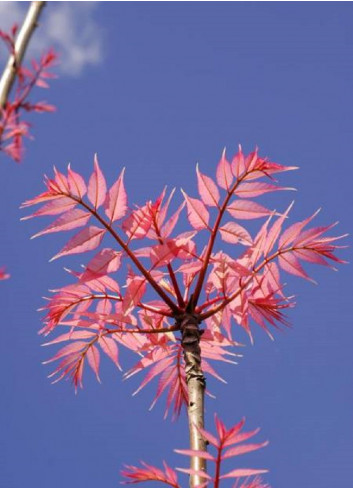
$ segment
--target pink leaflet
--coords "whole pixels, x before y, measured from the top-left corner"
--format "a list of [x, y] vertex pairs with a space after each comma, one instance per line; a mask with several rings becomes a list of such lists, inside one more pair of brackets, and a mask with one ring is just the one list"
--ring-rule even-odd
[[69, 194], [70, 190], [68, 181], [67, 177], [56, 169], [55, 165], [54, 167], [54, 176], [55, 174], [54, 182], [52, 181], [53, 186], [57, 188], [59, 192]]
[[268, 441], [264, 441], [266, 442], [255, 444], [245, 444], [230, 448], [223, 455], [223, 459], [229, 458], [251, 452], [267, 446], [268, 445]]
[[231, 168], [234, 176], [238, 179], [245, 171], [245, 161], [244, 156], [242, 152], [242, 148], [240, 144], [239, 143], [239, 148], [238, 153], [234, 156], [232, 161], [231, 164]]
[[80, 352], [82, 349], [87, 347], [88, 343], [84, 341], [76, 341], [74, 342], [69, 344], [60, 349], [53, 357], [46, 361], [45, 361], [41, 363], [45, 364], [51, 363], [63, 357], [76, 353]]
[[116, 343], [113, 339], [108, 337], [105, 335], [106, 336], [101, 336], [98, 340], [98, 342], [100, 346], [103, 351], [113, 362], [119, 369], [120, 370], [122, 370], [118, 359], [118, 353], [119, 353], [117, 344]]
[[293, 246], [310, 246], [310, 243], [313, 242], [323, 234], [338, 224], [336, 222], [332, 224], [327, 226], [322, 226], [309, 229], [306, 230], [302, 232], [298, 235], [294, 241]]
[[186, 469], [177, 467], [176, 470], [179, 470], [177, 471], [182, 472], [191, 475], [197, 475], [206, 479], [211, 480], [211, 478], [207, 473], [202, 470], [197, 470], [190, 468]]
[[307, 249], [303, 248], [304, 249], [296, 249], [294, 252], [297, 257], [302, 260], [312, 263], [327, 266], [334, 268], [318, 253], [320, 252], [311, 249]]
[[124, 169], [123, 169], [117, 181], [115, 182], [107, 193], [106, 198], [104, 202], [104, 207], [105, 213], [112, 223], [113, 222], [125, 216], [127, 209], [127, 195], [125, 190], [123, 181], [124, 173]]
[[43, 230], [37, 233], [31, 237], [31, 239], [50, 233], [57, 232], [66, 231], [81, 227], [86, 225], [93, 214], [81, 209], [75, 208], [68, 211], [63, 214], [57, 219]]
[[199, 171], [198, 164], [196, 168], [198, 187], [199, 194], [204, 204], [210, 206], [217, 207], [220, 197], [219, 191], [217, 186], [211, 178], [203, 174]]
[[222, 188], [226, 190], [229, 190], [233, 180], [233, 175], [232, 173], [230, 164], [226, 158], [225, 152], [225, 148], [222, 154], [222, 155], [222, 156], [217, 166], [216, 173], [216, 177], [218, 185]]
[[105, 179], [103, 174], [99, 166], [97, 154], [95, 154], [94, 159], [94, 170], [89, 180], [87, 196], [89, 201], [93, 204], [95, 209], [99, 208], [104, 202], [106, 197], [107, 188]]
[[255, 202], [251, 201], [238, 199], [231, 204], [227, 207], [227, 211], [231, 214], [231, 216], [237, 219], [254, 219], [266, 216], [273, 214], [273, 211], [270, 210]]
[[234, 222], [228, 222], [219, 229], [222, 239], [227, 242], [232, 244], [239, 243], [248, 246], [252, 244], [252, 239], [250, 235], [246, 229], [239, 225]]
[[178, 251], [175, 245], [173, 240], [170, 240], [162, 244], [156, 245], [150, 248], [150, 257], [153, 267], [162, 267], [168, 265], [176, 256]]
[[142, 207], [138, 207], [136, 210], [132, 211], [130, 215], [124, 220], [122, 224], [122, 228], [128, 236], [129, 240], [136, 239], [141, 239], [145, 237], [149, 231], [151, 227], [152, 223], [152, 218], [149, 211], [149, 205], [147, 204]]
[[269, 471], [265, 469], [258, 470], [252, 469], [236, 469], [232, 471], [219, 477], [221, 478], [219, 479], [230, 478], [247, 477], [256, 475], [266, 473]]
[[55, 339], [48, 342], [42, 344], [42, 346], [47, 346], [59, 343], [61, 342], [74, 340], [81, 339], [86, 339], [91, 338], [96, 335], [96, 332], [92, 331], [82, 330], [84, 331], [74, 331], [67, 333], [61, 335], [56, 338]]
[[10, 278], [10, 274], [6, 273], [6, 268], [4, 267], [0, 267], [0, 280], [5, 280]]
[[285, 271], [289, 273], [306, 279], [315, 283], [315, 281], [309, 277], [305, 271], [302, 267], [298, 259], [293, 252], [287, 252], [282, 254], [278, 258], [279, 266]]
[[293, 201], [286, 210], [274, 223], [268, 232], [267, 235], [264, 245], [264, 255], [267, 256], [273, 248], [281, 232], [283, 223], [287, 217], [294, 203]]
[[269, 488], [270, 486], [264, 482], [260, 476], [255, 476], [253, 477], [248, 477], [244, 479], [246, 480], [241, 481], [237, 478], [233, 486], [235, 488]]
[[202, 201], [198, 199], [192, 198], [190, 197], [182, 190], [183, 195], [185, 199], [187, 207], [187, 213], [188, 219], [190, 223], [193, 228], [199, 230], [208, 228], [209, 217], [209, 213]]
[[142, 298], [146, 290], [146, 278], [138, 276], [133, 276], [133, 278], [127, 280], [127, 288], [123, 300], [122, 304], [122, 308], [125, 313], [129, 312]]
[[185, 200], [179, 207], [175, 213], [167, 221], [163, 226], [161, 230], [161, 236], [165, 238], [170, 236], [170, 235], [174, 228], [177, 223], [178, 220], [181, 212], [185, 206]]
[[164, 468], [164, 472], [156, 467], [151, 465], [144, 462], [141, 462], [142, 467], [138, 467], [129, 465], [125, 465], [125, 469], [121, 471], [122, 476], [128, 479], [126, 483], [136, 483], [148, 481], [158, 481], [166, 484], [172, 487], [179, 488], [177, 476], [174, 470], [169, 467], [165, 462], [163, 462]]
[[81, 175], [80, 175], [72, 170], [71, 169], [69, 164], [68, 169], [68, 183], [70, 191], [70, 194], [80, 199], [82, 199], [85, 194], [86, 194], [87, 190], [87, 188], [84, 180]]
[[[73, 201], [70, 197], [54, 195], [44, 200], [52, 200], [46, 204], [32, 214], [28, 216], [21, 218], [21, 220], [26, 220], [37, 216], [54, 215], [60, 214], [72, 209], [77, 205], [77, 202]], [[28, 206], [34, 205], [42, 201], [41, 195], [37, 203], [36, 198], [31, 201], [28, 201], [22, 204], [21, 208]]]
[[100, 358], [100, 354], [98, 349], [93, 345], [91, 345], [87, 350], [86, 354], [88, 363], [92, 369], [95, 374], [98, 381], [99, 383], [100, 381], [99, 374]]
[[62, 256], [72, 254], [81, 253], [93, 250], [99, 246], [103, 238], [105, 231], [104, 229], [93, 226], [89, 226], [78, 233], [72, 238], [70, 240], [59, 253], [54, 256], [50, 261], [52, 261]]
[[204, 451], [188, 449], [174, 449], [174, 453], [175, 452], [182, 455], [189, 456], [195, 456], [204, 458], [211, 461], [215, 461], [216, 460], [214, 456], [213, 456], [209, 453]]
[[284, 190], [296, 190], [289, 187], [279, 187], [275, 185], [264, 182], [244, 182], [246, 183], [241, 183], [235, 191], [235, 194], [243, 198], [250, 198], [259, 196], [269, 192]]
[[114, 272], [118, 270], [120, 266], [122, 253], [113, 250], [108, 248], [103, 248], [105, 249], [100, 250], [88, 264], [85, 271], [80, 277], [80, 281], [89, 281], [106, 275], [109, 273]]
[[320, 211], [320, 209], [318, 209], [313, 215], [302, 221], [293, 224], [284, 231], [281, 236], [279, 240], [279, 248], [282, 249], [283, 247], [288, 245], [292, 243], [299, 235], [303, 229]]

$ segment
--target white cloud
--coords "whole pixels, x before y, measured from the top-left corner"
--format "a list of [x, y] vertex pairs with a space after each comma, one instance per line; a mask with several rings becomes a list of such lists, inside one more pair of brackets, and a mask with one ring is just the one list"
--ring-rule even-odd
[[[80, 75], [86, 66], [95, 65], [101, 62], [103, 51], [103, 36], [102, 27], [95, 21], [95, 11], [98, 6], [99, 2], [63, 2], [47, 2], [40, 19], [40, 25], [30, 42], [30, 49], [28, 54], [34, 56], [39, 54], [50, 47], [54, 47], [60, 56], [60, 64], [58, 68], [62, 74], [76, 77]], [[28, 2], [8, 2], [0, 1], [0, 29], [7, 31], [14, 22], [21, 25], [28, 6]]]

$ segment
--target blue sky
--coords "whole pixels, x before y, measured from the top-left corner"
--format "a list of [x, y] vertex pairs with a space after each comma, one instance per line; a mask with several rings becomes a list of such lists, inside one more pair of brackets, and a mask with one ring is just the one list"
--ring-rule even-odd
[[[136, 397], [130, 397], [138, 383], [137, 378], [125, 383], [107, 360], [103, 365], [101, 386], [87, 372], [84, 390], [76, 396], [68, 382], [50, 385], [47, 368], [40, 363], [49, 356], [36, 333], [40, 326], [40, 316], [36, 311], [48, 289], [68, 283], [63, 266], [73, 267], [87, 259], [82, 255], [48, 264], [49, 260], [68, 238], [64, 233], [30, 241], [29, 237], [46, 224], [37, 220], [20, 222], [19, 203], [42, 191], [42, 174], [51, 172], [52, 164], [63, 170], [69, 161], [78, 172], [89, 176], [94, 152], [98, 152], [102, 167], [110, 183], [126, 165], [126, 184], [131, 202], [141, 203], [158, 194], [164, 185], [181, 187], [195, 196], [195, 163], [212, 176], [224, 145], [232, 152], [240, 141], [247, 152], [257, 144], [261, 153], [282, 164], [300, 166], [300, 171], [282, 175], [283, 184], [298, 187], [291, 219], [303, 219], [321, 206], [318, 225], [339, 220], [338, 233], [351, 232], [353, 199], [352, 184], [352, 23], [353, 5], [348, 2], [148, 2], [98, 3], [89, 7], [83, 2], [84, 17], [82, 23], [76, 7], [61, 15], [62, 26], [71, 21], [79, 30], [90, 24], [89, 37], [94, 36], [98, 56], [87, 57], [78, 71], [69, 69], [63, 45], [64, 70], [44, 96], [58, 107], [57, 113], [33, 118], [35, 140], [28, 143], [25, 162], [17, 166], [1, 157], [0, 176], [2, 184], [0, 214], [2, 232], [0, 256], [13, 277], [1, 285], [2, 336], [0, 346], [1, 397], [0, 480], [1, 487], [117, 487], [123, 463], [136, 463], [141, 459], [159, 465], [164, 458], [172, 467], [187, 463], [173, 449], [187, 447], [186, 419], [163, 421], [163, 402], [147, 412], [155, 391], [149, 386]], [[210, 427], [215, 411], [230, 425], [246, 415], [248, 428], [262, 427], [258, 440], [270, 439], [270, 445], [260, 452], [243, 456], [241, 466], [269, 468], [268, 481], [273, 487], [348, 487], [352, 485], [353, 427], [353, 393], [352, 268], [348, 264], [335, 273], [327, 269], [307, 268], [319, 283], [318, 287], [291, 276], [287, 277], [288, 288], [297, 296], [298, 306], [289, 313], [293, 328], [277, 335], [274, 343], [257, 329], [254, 347], [248, 346], [238, 366], [218, 367], [229, 383], [225, 386], [210, 380], [209, 388], [218, 398], [207, 401], [207, 422]], [[49, 2], [42, 19], [42, 27], [35, 33], [39, 44], [59, 41], [51, 38], [46, 22], [55, 6]], [[285, 193], [261, 200], [284, 210], [293, 196]], [[352, 262], [350, 248], [341, 254]], [[17, 4], [10, 2], [9, 6], [17, 13]]]

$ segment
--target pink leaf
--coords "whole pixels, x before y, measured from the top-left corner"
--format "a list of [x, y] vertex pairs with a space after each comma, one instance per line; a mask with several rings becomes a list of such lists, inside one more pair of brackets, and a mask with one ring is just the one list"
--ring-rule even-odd
[[239, 150], [237, 154], [234, 157], [231, 164], [231, 168], [234, 176], [238, 179], [245, 171], [245, 161], [244, 156], [242, 152], [242, 148], [240, 144], [239, 145]]
[[57, 360], [65, 356], [80, 352], [83, 348], [87, 347], [88, 343], [83, 341], [76, 341], [74, 342], [69, 344], [65, 346], [56, 353], [53, 357], [46, 361], [42, 362], [43, 364], [47, 364]]
[[275, 185], [264, 182], [246, 182], [240, 184], [238, 188], [235, 190], [235, 194], [243, 198], [250, 198], [259, 196], [269, 192], [277, 191], [282, 190], [295, 190], [294, 188], [284, 187], [279, 187]]
[[233, 222], [228, 222], [220, 228], [220, 233], [223, 240], [227, 242], [232, 244], [239, 243], [246, 245], [252, 245], [252, 239], [250, 235], [246, 229], [237, 224]]
[[86, 354], [88, 362], [90, 366], [95, 374], [98, 381], [100, 382], [99, 374], [100, 358], [100, 354], [98, 349], [93, 345], [91, 345], [88, 349]]
[[318, 209], [313, 215], [306, 219], [302, 221], [293, 224], [288, 228], [284, 231], [279, 240], [279, 248], [282, 249], [283, 247], [288, 245], [292, 243], [298, 236], [306, 225], [319, 213], [320, 209]]
[[182, 210], [185, 206], [185, 202], [183, 202], [172, 216], [163, 226], [161, 230], [161, 236], [165, 238], [169, 236], [173, 230], [179, 218], [180, 214]]
[[94, 170], [90, 178], [88, 186], [88, 191], [87, 196], [89, 200], [94, 206], [95, 210], [96, 209], [101, 206], [105, 201], [107, 188], [105, 179], [103, 174], [99, 166], [97, 154], [95, 154], [94, 161]]
[[1, 267], [0, 270], [0, 280], [5, 280], [9, 278], [10, 278], [10, 274], [6, 273], [6, 269], [3, 267]]
[[175, 449], [174, 452], [175, 452], [182, 455], [190, 456], [195, 456], [203, 458], [211, 461], [215, 461], [216, 460], [214, 456], [213, 456], [209, 453], [204, 451], [188, 449]]
[[177, 467], [176, 470], [191, 475], [196, 475], [202, 477], [206, 479], [211, 480], [211, 478], [207, 473], [202, 470], [197, 470], [190, 468], [186, 469]]
[[120, 253], [108, 248], [104, 248], [95, 255], [95, 256], [88, 264], [85, 271], [80, 278], [80, 281], [87, 281], [98, 278], [98, 277], [107, 275], [109, 273], [117, 271], [119, 269], [121, 262], [121, 253]]
[[93, 250], [99, 246], [102, 240], [105, 230], [94, 226], [89, 226], [75, 235], [64, 247], [60, 252], [53, 257], [50, 261], [52, 261], [62, 256], [67, 255], [81, 253]]
[[256, 444], [245, 444], [233, 447], [227, 450], [223, 455], [223, 459], [241, 455], [249, 452], [254, 451], [267, 446], [269, 442], [265, 442]]
[[81, 209], [72, 209], [63, 214], [51, 224], [43, 230], [36, 234], [31, 237], [31, 239], [38, 237], [42, 235], [55, 232], [66, 231], [81, 227], [86, 225], [91, 217], [91, 213]]
[[247, 477], [259, 474], [267, 473], [269, 471], [265, 469], [261, 470], [249, 469], [236, 469], [232, 471], [219, 477], [221, 478], [220, 479], [228, 478]]
[[283, 215], [280, 216], [274, 223], [271, 228], [268, 232], [265, 242], [264, 247], [264, 254], [268, 256], [269, 253], [273, 248], [281, 232], [282, 226], [294, 203], [294, 201], [293, 201], [286, 210]]
[[123, 311], [127, 312], [138, 303], [144, 294], [146, 289], [146, 279], [143, 277], [135, 276], [129, 280], [125, 295], [123, 299], [122, 306]]
[[106, 336], [101, 336], [98, 341], [98, 342], [100, 346], [104, 352], [114, 363], [121, 371], [121, 368], [118, 359], [118, 347], [116, 343], [113, 339], [109, 338]]
[[295, 255], [291, 252], [287, 252], [279, 255], [278, 260], [280, 267], [285, 271], [289, 273], [306, 279], [315, 283], [315, 281], [309, 277], [305, 271], [302, 267], [299, 261]]
[[122, 228], [125, 232], [129, 238], [129, 240], [136, 239], [141, 239], [145, 237], [149, 231], [151, 227], [152, 223], [152, 217], [149, 211], [148, 203], [146, 205], [135, 210], [124, 220], [122, 224]]
[[111, 222], [113, 222], [125, 216], [127, 209], [127, 195], [125, 190], [123, 181], [124, 173], [124, 169], [123, 169], [117, 181], [113, 185], [108, 192], [105, 200], [104, 205], [105, 212]]
[[187, 211], [188, 219], [192, 227], [199, 230], [203, 229], [208, 228], [209, 214], [204, 204], [199, 199], [195, 199], [190, 197], [182, 190], [186, 203], [187, 207]]
[[227, 210], [234, 218], [239, 219], [253, 219], [263, 217], [272, 214], [272, 211], [255, 202], [246, 200], [239, 200], [235, 200], [227, 209]]
[[69, 164], [68, 169], [68, 183], [70, 191], [72, 195], [81, 199], [86, 194], [87, 190], [87, 188], [84, 180], [81, 175], [80, 175], [72, 170], [71, 169]]
[[229, 190], [233, 180], [233, 175], [231, 169], [230, 163], [227, 160], [225, 154], [225, 148], [224, 150], [221, 159], [218, 164], [217, 166], [216, 175], [217, 182], [220, 187], [224, 189]]
[[66, 341], [70, 341], [80, 339], [86, 339], [91, 338], [96, 335], [96, 333], [92, 331], [82, 330], [84, 331], [74, 331], [67, 333], [61, 335], [54, 339], [49, 342], [42, 344], [42, 346], [47, 346], [55, 344]]
[[211, 178], [205, 175], [200, 172], [197, 164], [196, 169], [198, 186], [198, 190], [201, 198], [204, 204], [210, 206], [216, 206], [217, 208], [220, 196], [217, 186]]
[[[72, 209], [77, 205], [77, 202], [73, 200], [69, 197], [63, 196], [51, 196], [50, 199], [54, 199], [49, 202], [43, 206], [31, 215], [21, 218], [21, 220], [26, 220], [35, 217], [49, 215], [57, 215]], [[20, 207], [25, 207], [28, 205], [33, 205], [42, 201], [39, 197], [38, 202], [34, 202], [28, 201], [29, 203], [25, 203]]]

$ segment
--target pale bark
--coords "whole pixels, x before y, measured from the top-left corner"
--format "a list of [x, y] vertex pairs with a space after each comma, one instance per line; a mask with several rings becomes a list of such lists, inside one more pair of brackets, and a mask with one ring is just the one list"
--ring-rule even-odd
[[31, 37], [38, 24], [37, 23], [41, 12], [46, 2], [42, 1], [33, 1], [31, 3], [21, 28], [17, 36], [15, 44], [15, 53], [10, 56], [0, 80], [0, 108], [4, 108], [15, 80], [17, 67], [21, 65], [24, 56]]
[[[182, 335], [182, 344], [184, 352], [186, 380], [188, 389], [188, 395], [189, 399], [188, 406], [188, 417], [190, 440], [190, 449], [201, 451], [207, 451], [207, 446], [206, 441], [200, 433], [197, 428], [204, 428], [204, 408], [205, 378], [201, 366], [201, 358], [200, 339], [202, 332], [199, 327], [199, 316], [191, 313], [186, 313], [181, 317], [179, 322]], [[206, 472], [206, 460], [198, 456], [192, 456], [190, 459], [190, 468], [197, 471], [202, 471]], [[205, 484], [206, 479], [199, 475], [190, 475], [190, 487], [201, 487]]]

